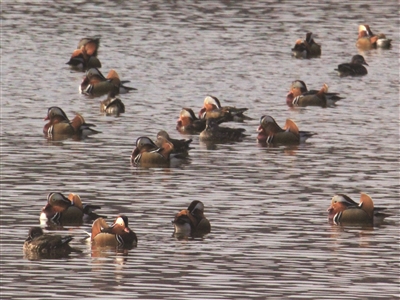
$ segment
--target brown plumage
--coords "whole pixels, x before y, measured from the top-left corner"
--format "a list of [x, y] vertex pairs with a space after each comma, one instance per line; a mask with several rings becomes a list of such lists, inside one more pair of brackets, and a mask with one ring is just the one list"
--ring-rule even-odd
[[123, 247], [128, 247], [135, 246], [138, 240], [136, 234], [129, 228], [128, 223], [128, 218], [123, 215], [119, 215], [110, 227], [103, 218], [99, 218], [94, 221], [92, 225], [91, 240], [94, 245], [102, 247], [102, 246]]
[[48, 193], [46, 205], [42, 209], [40, 216], [40, 221], [52, 222], [52, 223], [65, 225], [80, 224], [94, 220], [100, 216], [93, 211], [102, 207], [95, 205], [83, 204], [79, 195], [72, 193], [69, 194], [68, 198], [61, 193], [56, 192]]
[[127, 81], [121, 81], [118, 74], [114, 69], [110, 70], [106, 78], [97, 68], [90, 68], [86, 73], [83, 79], [79, 88], [80, 93], [90, 96], [96, 97], [111, 93], [111, 94], [115, 95], [127, 93], [132, 90], [136, 90], [136, 88], [129, 87], [124, 85]]
[[101, 64], [97, 57], [97, 54], [100, 42], [100, 38], [82, 38], [79, 42], [76, 50], [72, 53], [70, 60], [66, 63], [73, 68], [85, 71], [86, 70], [92, 68], [101, 68]]
[[257, 139], [259, 143], [276, 144], [298, 144], [304, 141], [315, 134], [311, 132], [305, 131], [300, 131], [296, 123], [290, 119], [287, 119], [284, 128], [282, 129], [271, 116], [264, 116], [266, 115], [260, 117], [260, 124], [258, 128], [258, 134]]
[[302, 40], [300, 39], [296, 41], [295, 46], [291, 49], [292, 53], [292, 57], [293, 56], [297, 58], [312, 58], [319, 57], [321, 54], [321, 46], [314, 41], [312, 32], [308, 32], [306, 35], [306, 39]]
[[220, 102], [218, 98], [214, 96], [207, 96], [204, 100], [203, 106], [199, 112], [199, 119], [207, 119], [211, 118], [216, 119], [221, 118], [225, 121], [232, 121], [243, 122], [244, 120], [248, 120], [252, 119], [244, 115], [244, 112], [248, 110], [247, 108], [238, 108], [231, 106], [221, 106]]
[[207, 119], [206, 128], [201, 132], [199, 136], [200, 140], [204, 141], [219, 142], [241, 141], [246, 135], [244, 133], [246, 129], [239, 128], [220, 127], [216, 119]]
[[203, 235], [208, 233], [211, 231], [211, 227], [210, 223], [204, 214], [204, 205], [201, 201], [195, 200], [190, 203], [187, 209], [182, 210], [176, 214], [174, 219], [172, 223], [174, 224], [174, 235], [192, 236]]
[[47, 137], [51, 138], [58, 135], [61, 136], [84, 135], [89, 135], [99, 132], [91, 128], [96, 125], [91, 124], [87, 124], [84, 119], [80, 114], [76, 114], [73, 120], [70, 121], [65, 113], [61, 108], [57, 107], [51, 107], [48, 109], [47, 116], [43, 119], [50, 121], [43, 127], [43, 132]]
[[375, 208], [372, 200], [370, 196], [364, 193], [361, 193], [360, 197], [360, 201], [358, 204], [346, 195], [342, 194], [337, 194], [333, 196], [330, 207], [328, 209], [328, 219], [336, 224], [377, 224], [382, 222], [384, 218], [385, 218], [391, 215], [389, 214], [381, 212], [386, 208]]
[[143, 166], [147, 167], [156, 166], [168, 166], [170, 161], [170, 156], [174, 148], [172, 143], [163, 137], [159, 137], [159, 142], [161, 146], [157, 146], [150, 138], [146, 137], [139, 137], [136, 141], [134, 150], [132, 152], [131, 159], [131, 163], [137, 166]]
[[23, 247], [24, 252], [25, 256], [29, 259], [54, 258], [60, 258], [68, 256], [72, 252], [80, 252], [70, 247], [69, 242], [73, 239], [72, 236], [64, 236], [56, 235], [44, 234], [42, 229], [39, 227], [32, 227], [29, 231], [28, 237], [25, 241]]

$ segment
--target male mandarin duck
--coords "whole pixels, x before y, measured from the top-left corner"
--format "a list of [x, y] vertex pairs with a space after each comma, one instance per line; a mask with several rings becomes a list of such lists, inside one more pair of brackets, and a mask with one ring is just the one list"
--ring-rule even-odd
[[44, 234], [42, 228], [38, 227], [33, 227], [29, 229], [29, 234], [27, 238], [24, 243], [23, 248], [25, 255], [29, 258], [59, 258], [67, 256], [72, 252], [80, 252], [70, 247], [69, 242], [74, 238], [71, 236], [65, 236]]
[[222, 142], [239, 141], [243, 139], [246, 135], [244, 133], [246, 129], [239, 128], [220, 127], [216, 119], [207, 119], [206, 128], [201, 132], [199, 136], [200, 140], [204, 141], [217, 142]]
[[231, 106], [226, 106], [222, 107], [218, 98], [213, 96], [207, 96], [204, 100], [203, 106], [199, 112], [199, 119], [220, 118], [224, 118], [225, 121], [233, 121], [242, 122], [245, 120], [250, 120], [250, 118], [243, 113], [249, 109], [245, 108], [238, 108]]
[[293, 56], [297, 58], [312, 58], [319, 57], [321, 54], [321, 46], [314, 41], [312, 32], [308, 32], [306, 35], [306, 39], [304, 40], [300, 39], [296, 41], [294, 48], [291, 49], [292, 53], [292, 57]]
[[121, 99], [120, 99], [113, 94], [114, 93], [109, 93], [106, 99], [100, 102], [100, 112], [104, 113], [107, 115], [112, 115], [119, 116], [120, 114], [125, 112], [125, 106]]
[[137, 245], [138, 240], [136, 234], [129, 228], [128, 223], [128, 218], [123, 215], [119, 215], [110, 227], [103, 218], [99, 218], [94, 221], [92, 225], [91, 238], [92, 244], [101, 247], [105, 246], [120, 247], [126, 247], [133, 246]]
[[276, 144], [298, 144], [303, 142], [310, 137], [316, 134], [308, 131], [300, 131], [296, 123], [290, 119], [287, 119], [284, 128], [282, 129], [271, 116], [264, 116], [266, 115], [260, 117], [260, 124], [257, 130], [258, 134], [257, 139], [259, 143]]
[[342, 194], [337, 194], [333, 196], [330, 207], [328, 209], [328, 219], [336, 224], [345, 223], [365, 223], [374, 224], [382, 222], [385, 217], [390, 215], [382, 212], [386, 208], [375, 208], [372, 200], [370, 196], [364, 193], [361, 193], [360, 200], [358, 204], [346, 195]]
[[93, 211], [102, 207], [95, 205], [83, 205], [80, 196], [76, 194], [70, 193], [67, 199], [62, 193], [53, 192], [48, 194], [47, 199], [47, 204], [43, 207], [41, 212], [40, 217], [41, 222], [46, 222], [50, 221], [57, 224], [78, 224], [94, 220], [100, 216], [93, 212]]
[[97, 53], [99, 46], [100, 42], [100, 38], [82, 38], [79, 42], [76, 50], [74, 50], [70, 59], [67, 64], [74, 68], [85, 71], [90, 68], [101, 68], [101, 64], [97, 57]]
[[70, 59], [66, 64], [70, 65], [73, 68], [84, 71], [91, 68], [101, 68], [101, 63], [97, 57], [93, 56], [89, 56], [83, 48], [79, 49], [74, 50]]
[[127, 93], [132, 90], [137, 90], [136, 88], [128, 87], [123, 84], [129, 81], [121, 81], [118, 74], [115, 70], [111, 69], [106, 78], [97, 68], [90, 68], [86, 73], [83, 79], [79, 88], [80, 93], [90, 96], [96, 97], [101, 96], [105, 94], [112, 93], [115, 95]]
[[167, 132], [163, 130], [162, 130], [158, 132], [157, 137], [155, 144], [160, 148], [164, 145], [162, 144], [167, 140], [173, 144], [173, 150], [171, 153], [171, 158], [173, 157], [180, 158], [184, 158], [188, 156], [188, 153], [190, 149], [191, 149], [190, 144], [192, 141], [192, 139], [175, 139], [171, 138]]
[[172, 222], [174, 226], [174, 234], [178, 235], [191, 236], [203, 235], [209, 233], [211, 230], [211, 226], [209, 221], [204, 215], [204, 205], [201, 201], [193, 200], [187, 209], [182, 210], [176, 214], [174, 219]]
[[137, 166], [156, 166], [165, 165], [169, 164], [170, 160], [170, 156], [174, 148], [173, 144], [165, 138], [160, 137], [159, 142], [161, 146], [157, 146], [150, 138], [146, 137], [139, 137], [136, 141], [136, 145], [132, 153], [131, 158], [131, 163]]
[[353, 56], [351, 62], [349, 63], [345, 63], [338, 65], [338, 69], [335, 69], [341, 77], [348, 76], [362, 76], [367, 74], [368, 72], [366, 68], [362, 65], [368, 65], [365, 60], [363, 56], [358, 54]]
[[322, 88], [319, 91], [315, 90], [307, 90], [307, 86], [302, 80], [297, 80], [292, 83], [289, 93], [287, 95], [286, 102], [289, 107], [298, 106], [304, 107], [307, 106], [318, 106], [325, 107], [333, 105], [338, 101], [343, 98], [339, 96], [338, 97], [339, 93], [328, 93], [328, 85], [324, 84]]
[[[176, 129], [181, 133], [186, 134], [194, 134], [202, 132], [206, 127], [206, 119], [198, 119], [195, 115], [192, 109], [188, 108], [182, 108], [179, 118], [177, 121]], [[225, 117], [220, 117], [215, 119], [217, 122], [219, 124], [223, 122], [227, 121]]]
[[84, 119], [80, 114], [76, 114], [73, 120], [70, 121], [65, 113], [61, 108], [53, 106], [48, 109], [47, 116], [43, 119], [50, 121], [43, 127], [43, 133], [50, 137], [57, 135], [89, 135], [99, 132], [91, 128], [96, 125], [91, 124], [87, 124]]
[[205, 129], [206, 125], [206, 119], [198, 119], [195, 115], [192, 109], [188, 108], [182, 108], [179, 118], [177, 122], [176, 128], [179, 132], [184, 133], [192, 134], [199, 133]]
[[380, 48], [389, 49], [391, 46], [391, 39], [386, 38], [385, 34], [381, 33], [377, 35], [374, 35], [371, 30], [369, 26], [370, 25], [359, 25], [359, 29], [358, 32], [359, 32], [357, 41], [356, 45], [358, 49], [365, 50], [369, 50], [375, 48]]
[[93, 56], [97, 56], [98, 52], [97, 54], [100, 44], [100, 38], [98, 37], [87, 37], [83, 38], [78, 42], [77, 49], [84, 47], [84, 48], [88, 55]]

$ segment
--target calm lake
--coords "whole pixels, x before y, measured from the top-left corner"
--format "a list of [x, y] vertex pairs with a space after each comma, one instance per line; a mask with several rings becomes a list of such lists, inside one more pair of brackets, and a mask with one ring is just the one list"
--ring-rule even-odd
[[[400, 295], [399, 207], [399, 2], [391, 0], [377, 3], [369, 1], [182, 1], [18, 1], [2, 0], [1, 23], [1, 292], [2, 299], [274, 299], [398, 299]], [[60, 227], [50, 233], [75, 236], [70, 246], [82, 251], [61, 259], [28, 260], [22, 249], [30, 227], [39, 225], [39, 215], [49, 192], [78, 193], [85, 203], [101, 205], [99, 213], [107, 216], [110, 223], [120, 212], [128, 216], [130, 227], [138, 236], [138, 247], [125, 251], [94, 251], [86, 240], [92, 224]], [[112, 68], [137, 91], [119, 96], [126, 106], [126, 112], [117, 117], [101, 115], [99, 105], [107, 97], [91, 98], [79, 94], [78, 89], [84, 73], [71, 70], [66, 64], [80, 39], [86, 36], [101, 36], [99, 57], [104, 75]], [[191, 107], [197, 114], [207, 94], [218, 97], [222, 104], [248, 108], [247, 115], [253, 119], [240, 123], [227, 122], [224, 126], [245, 128], [247, 136], [242, 142], [211, 145], [199, 141], [198, 135], [181, 135], [175, 128], [181, 107]], [[193, 138], [189, 159], [168, 168], [138, 168], [131, 165], [130, 156], [138, 136], [154, 138], [160, 129], [166, 130], [172, 138]], [[345, 193], [358, 203], [361, 191], [370, 194], [376, 206], [387, 207], [391, 214], [383, 225], [373, 227], [329, 225], [326, 212], [334, 193]], [[60, 106], [71, 119], [77, 111], [101, 133], [83, 140], [48, 141], [42, 134], [47, 108]], [[300, 129], [318, 133], [299, 146], [265, 147], [256, 142], [259, 117], [270, 114], [282, 128], [287, 118], [294, 120]], [[203, 238], [175, 239], [171, 222], [177, 212], [187, 207], [192, 200], [202, 200], [213, 230]], [[324, 83], [344, 98], [333, 107], [288, 108], [285, 100], [291, 81], [302, 79], [310, 89], [320, 89]], [[359, 24], [369, 24], [374, 33], [384, 32], [392, 40], [392, 49], [361, 52], [355, 46]], [[322, 57], [308, 60], [291, 58], [291, 49], [297, 39], [303, 39], [309, 30], [322, 47]], [[349, 62], [354, 54], [362, 54], [367, 62], [368, 76], [341, 79], [334, 70], [339, 63]]]

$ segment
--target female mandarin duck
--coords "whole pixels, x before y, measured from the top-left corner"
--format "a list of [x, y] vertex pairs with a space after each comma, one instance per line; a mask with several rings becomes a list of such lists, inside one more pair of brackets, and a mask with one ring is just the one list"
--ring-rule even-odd
[[208, 233], [211, 231], [211, 227], [210, 223], [204, 215], [204, 204], [200, 201], [196, 200], [191, 203], [187, 209], [182, 210], [176, 214], [174, 219], [172, 222], [174, 226], [174, 234], [179, 235], [190, 236], [203, 235]]
[[112, 92], [108, 94], [107, 99], [101, 101], [100, 106], [100, 112], [107, 114], [105, 115], [110, 115], [119, 116], [120, 114], [125, 112], [125, 106], [122, 101], [122, 100], [117, 97], [112, 93]]
[[321, 46], [314, 41], [312, 32], [308, 32], [306, 35], [306, 39], [304, 40], [300, 39], [296, 41], [294, 48], [291, 49], [292, 53], [292, 57], [293, 56], [297, 58], [312, 58], [319, 57], [321, 54]]
[[359, 28], [358, 32], [359, 32], [357, 41], [356, 45], [358, 49], [364, 50], [368, 50], [379, 47], [377, 48], [389, 49], [391, 46], [391, 39], [386, 38], [385, 34], [381, 33], [377, 35], [374, 35], [371, 30], [369, 26], [370, 25], [360, 25]]
[[57, 135], [90, 135], [99, 132], [91, 128], [96, 125], [91, 124], [87, 124], [84, 119], [80, 114], [76, 114], [76, 115], [72, 121], [70, 121], [64, 111], [60, 108], [55, 106], [48, 109], [47, 116], [43, 119], [50, 121], [43, 127], [43, 133], [50, 137]]
[[252, 119], [242, 114], [249, 109], [245, 108], [238, 108], [231, 106], [226, 106], [222, 107], [218, 98], [213, 96], [207, 96], [204, 100], [203, 106], [199, 112], [199, 119], [218, 118], [223, 118], [227, 121], [233, 121], [242, 122], [247, 119], [248, 120]]
[[94, 221], [92, 226], [91, 237], [92, 244], [102, 247], [105, 246], [120, 247], [124, 247], [135, 246], [138, 242], [136, 234], [129, 228], [128, 223], [128, 218], [123, 215], [119, 215], [110, 227], [103, 218], [99, 218]]
[[173, 150], [171, 153], [170, 157], [179, 158], [183, 158], [187, 157], [189, 153], [188, 153], [190, 149], [191, 149], [190, 144], [192, 141], [192, 139], [175, 139], [171, 138], [167, 132], [163, 130], [162, 130], [158, 132], [157, 137], [155, 144], [160, 148], [162, 147], [164, 142], [166, 140], [173, 144]]
[[99, 46], [100, 42], [100, 38], [82, 38], [79, 42], [76, 50], [73, 52], [71, 57], [67, 64], [76, 69], [82, 70], [84, 71], [90, 68], [101, 68], [101, 64], [97, 57], [97, 53]]
[[201, 132], [199, 136], [200, 140], [204, 141], [217, 142], [222, 142], [239, 141], [243, 139], [246, 135], [244, 133], [245, 129], [241, 128], [236, 128], [220, 127], [216, 119], [207, 119], [206, 128]]
[[79, 88], [80, 93], [90, 96], [97, 97], [111, 92], [115, 95], [127, 93], [132, 90], [137, 90], [136, 88], [128, 87], [123, 84], [129, 81], [121, 81], [118, 74], [115, 70], [110, 70], [106, 78], [97, 68], [90, 68], [86, 73], [83, 79]]
[[79, 224], [97, 219], [100, 216], [96, 214], [93, 211], [102, 207], [95, 205], [83, 205], [80, 196], [76, 194], [70, 193], [67, 199], [62, 193], [53, 192], [48, 194], [47, 199], [47, 203], [45, 207], [43, 207], [41, 212], [40, 217], [41, 222], [46, 222], [50, 221], [57, 224]]
[[29, 231], [28, 237], [24, 243], [23, 248], [25, 255], [29, 258], [59, 258], [64, 257], [68, 255], [74, 251], [78, 251], [69, 246], [69, 242], [74, 238], [71, 236], [67, 236], [63, 237], [59, 235], [54, 235], [44, 234], [42, 228], [38, 227], [32, 227]]
[[287, 118], [284, 128], [282, 129], [271, 116], [261, 116], [260, 120], [260, 124], [257, 130], [258, 134], [257, 139], [259, 143], [276, 144], [298, 144], [303, 142], [310, 137], [316, 134], [308, 131], [299, 131], [297, 124], [293, 121]]
[[346, 195], [342, 194], [334, 195], [331, 201], [331, 204], [327, 211], [328, 211], [328, 219], [336, 224], [345, 223], [357, 223], [361, 224], [363, 223], [374, 224], [382, 222], [385, 217], [390, 215], [380, 212], [386, 208], [375, 208], [372, 200], [370, 196], [364, 193], [361, 193], [360, 200], [358, 204]]
[[150, 138], [146, 137], [139, 137], [136, 141], [136, 145], [132, 153], [131, 158], [131, 163], [137, 166], [155, 166], [168, 165], [170, 161], [170, 156], [174, 148], [172, 143], [166, 139], [162, 137], [159, 138], [159, 142], [161, 147], [156, 145]]
[[335, 69], [341, 77], [348, 76], [362, 76], [368, 74], [367, 70], [363, 65], [368, 65], [362, 55], [354, 55], [350, 63], [345, 63], [338, 65], [338, 69]]
[[328, 87], [325, 83], [319, 91], [315, 90], [307, 90], [307, 86], [302, 80], [297, 80], [292, 83], [289, 93], [287, 95], [286, 102], [289, 107], [298, 106], [304, 107], [307, 106], [318, 106], [325, 107], [334, 105], [338, 101], [343, 98], [339, 96], [338, 97], [339, 93], [328, 93]]

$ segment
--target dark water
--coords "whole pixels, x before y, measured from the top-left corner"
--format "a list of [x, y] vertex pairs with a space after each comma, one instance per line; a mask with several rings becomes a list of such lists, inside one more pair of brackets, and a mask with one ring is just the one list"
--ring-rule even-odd
[[[268, 298], [343, 299], [391, 299], [399, 297], [399, 44], [398, 1], [386, 1], [376, 5], [369, 1], [316, 3], [312, 1], [259, 2], [227, 1], [82, 1], [26, 2], [2, 1], [2, 65], [1, 112], [1, 297], [5, 299], [81, 298], [146, 299], [264, 299]], [[65, 227], [57, 233], [74, 235], [72, 246], [82, 251], [64, 259], [30, 261], [24, 257], [22, 249], [29, 227], [39, 224], [39, 214], [50, 191], [79, 193], [84, 202], [101, 205], [101, 212], [111, 219], [119, 213], [125, 213], [139, 239], [138, 247], [122, 253], [111, 251], [92, 251], [90, 244], [83, 241], [91, 225]], [[190, 106], [197, 113], [207, 93], [217, 96], [223, 104], [249, 108], [248, 114], [253, 120], [228, 126], [244, 127], [248, 135], [243, 142], [209, 147], [194, 136], [189, 160], [173, 168], [140, 169], [130, 166], [129, 157], [137, 137], [147, 135], [153, 138], [161, 128], [174, 137], [182, 137], [174, 128], [181, 108]], [[127, 112], [119, 117], [106, 117], [99, 113], [99, 102], [105, 98], [88, 99], [79, 94], [78, 89], [83, 73], [71, 71], [66, 64], [80, 37], [101, 35], [100, 57], [104, 74], [112, 68], [139, 91], [121, 96]], [[392, 215], [384, 225], [372, 228], [340, 227], [328, 224], [326, 210], [336, 192], [346, 193], [357, 202], [361, 191], [371, 195], [376, 205], [390, 208]], [[70, 117], [79, 112], [102, 133], [82, 141], [49, 142], [42, 136], [43, 120], [49, 106], [61, 106]], [[359, 52], [355, 46], [358, 24], [369, 23], [374, 32], [384, 32], [393, 39], [393, 49], [360, 52], [369, 64], [367, 76], [360, 78], [339, 78], [333, 69]], [[299, 147], [262, 147], [256, 143], [258, 120], [264, 114], [272, 115], [282, 126], [287, 118], [292, 118], [301, 129], [319, 133]], [[172, 217], [193, 200], [202, 200], [213, 229], [204, 239], [178, 240], [172, 237]], [[319, 89], [324, 83], [344, 97], [334, 108], [288, 109], [285, 98], [291, 82], [296, 79], [303, 79], [311, 89]], [[304, 37], [307, 31], [313, 31], [322, 47], [321, 59], [297, 60], [290, 57], [290, 50], [296, 39]]]

